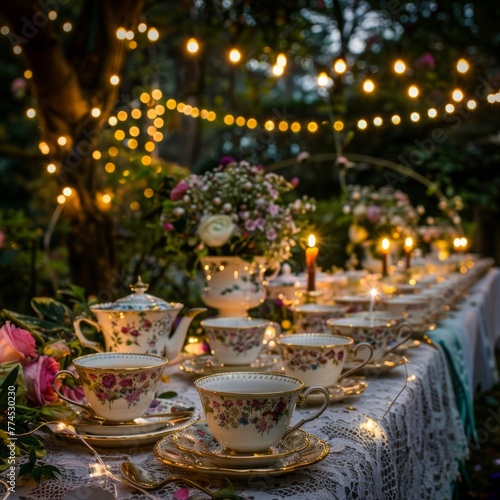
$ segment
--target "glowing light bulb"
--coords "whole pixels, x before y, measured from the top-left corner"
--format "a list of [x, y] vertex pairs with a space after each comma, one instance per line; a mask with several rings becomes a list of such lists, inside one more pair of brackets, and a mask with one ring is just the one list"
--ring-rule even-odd
[[416, 112], [412, 112], [414, 113], [411, 113], [410, 118], [413, 122], [418, 122], [420, 119], [420, 114]]
[[467, 60], [466, 60], [462, 58], [457, 61], [457, 66], [456, 64], [457, 71], [461, 73], [465, 73], [469, 70], [470, 66]]
[[242, 56], [240, 51], [238, 49], [234, 48], [229, 52], [229, 60], [233, 63], [238, 63], [241, 59]]
[[27, 117], [30, 118], [34, 118], [36, 115], [36, 110], [33, 108], [29, 108], [26, 112]]
[[272, 67], [272, 72], [274, 76], [278, 77], [283, 75], [284, 71], [284, 70], [283, 66], [277, 65], [277, 64]]
[[372, 93], [375, 88], [375, 86], [372, 80], [368, 79], [363, 82], [363, 90], [367, 93]]
[[418, 97], [419, 93], [419, 90], [417, 86], [415, 85], [411, 85], [408, 90], [408, 93], [409, 97], [414, 98]]
[[157, 29], [153, 27], [149, 29], [147, 35], [148, 39], [153, 42], [157, 41], [159, 38], [159, 33]]
[[337, 74], [343, 74], [347, 70], [347, 66], [345, 61], [341, 58], [340, 58], [336, 60], [334, 64], [334, 69]]
[[46, 168], [48, 173], [52, 173], [51, 174], [56, 172], [56, 167], [55, 165], [51, 163], [52, 164], [48, 164]]
[[60, 146], [65, 146], [67, 143], [67, 138], [63, 136], [59, 136], [61, 137], [58, 137], [57, 142]]
[[194, 38], [191, 38], [187, 41], [186, 46], [186, 50], [190, 53], [194, 54], [198, 52], [199, 50], [199, 45], [198, 41]]
[[366, 120], [362, 119], [358, 121], [357, 125], [360, 130], [363, 130], [367, 128], [367, 124]]
[[376, 126], [381, 126], [383, 123], [383, 119], [380, 117], [375, 117], [373, 120], [373, 124]]
[[437, 115], [437, 110], [435, 108], [432, 108], [428, 109], [427, 113], [430, 118], [435, 118]]
[[93, 109], [92, 107], [91, 114], [92, 116], [97, 118], [98, 117], [100, 116], [101, 112], [101, 110], [99, 108], [95, 107]]
[[116, 32], [116, 36], [119, 40], [123, 40], [126, 39], [127, 35], [127, 30], [124, 29], [126, 28], [121, 27], [119, 28], [118, 28]]
[[397, 74], [401, 74], [405, 72], [406, 70], [406, 64], [400, 59], [398, 59], [394, 64], [394, 70]]
[[460, 89], [456, 88], [458, 89], [454, 89], [452, 93], [452, 98], [455, 102], [459, 102], [463, 100], [464, 96], [463, 92]]
[[65, 187], [62, 192], [64, 196], [68, 197], [71, 196], [73, 191], [72, 190], [70, 187]]
[[399, 125], [401, 123], [401, 119], [399, 115], [393, 115], [391, 118], [392, 123], [395, 125]]
[[110, 78], [110, 83], [113, 85], [118, 85], [120, 81], [120, 79], [118, 75], [112, 75]]
[[326, 87], [328, 84], [330, 79], [329, 78], [326, 72], [321, 72], [318, 76], [317, 80], [318, 86], [322, 87]]
[[285, 54], [281, 53], [277, 55], [276, 65], [277, 65], [283, 68], [287, 65], [287, 58]]

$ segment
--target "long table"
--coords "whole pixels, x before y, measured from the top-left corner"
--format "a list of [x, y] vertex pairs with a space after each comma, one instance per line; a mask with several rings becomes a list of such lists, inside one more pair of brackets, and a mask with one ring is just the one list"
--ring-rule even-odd
[[[367, 389], [359, 396], [331, 405], [320, 418], [303, 427], [310, 433], [328, 442], [332, 450], [323, 461], [287, 475], [250, 474], [242, 480], [233, 481], [236, 492], [244, 497], [261, 500], [284, 499], [421, 499], [450, 499], [460, 464], [468, 457], [468, 440], [471, 435], [462, 411], [466, 397], [465, 406], [469, 405], [475, 390], [488, 388], [498, 380], [493, 352], [500, 339], [499, 303], [500, 295], [500, 271], [492, 268], [471, 290], [458, 311], [453, 311], [432, 333], [433, 343], [410, 349], [405, 354], [409, 362], [376, 377], [369, 377]], [[48, 453], [45, 461], [60, 468], [63, 474], [59, 479], [45, 481], [38, 485], [28, 484], [17, 487], [15, 495], [27, 500], [60, 500], [74, 486], [100, 486], [120, 499], [172, 498], [179, 485], [168, 485], [148, 496], [133, 492], [132, 488], [111, 478], [96, 466], [96, 458], [84, 446], [51, 437], [45, 437]], [[180, 472], [166, 467], [155, 458], [150, 446], [140, 449], [99, 450], [103, 462], [116, 477], [120, 476], [119, 465], [129, 459], [162, 477]], [[195, 378], [179, 371], [178, 366], [169, 366], [166, 371], [170, 379], [163, 388], [177, 393], [179, 401], [201, 408], [197, 393], [192, 384]], [[212, 489], [221, 489], [225, 483], [222, 478], [209, 479]], [[461, 372], [457, 375], [451, 356], [461, 352], [459, 362]], [[309, 410], [296, 410], [294, 420]], [[195, 479], [202, 479], [190, 473], [181, 473]]]

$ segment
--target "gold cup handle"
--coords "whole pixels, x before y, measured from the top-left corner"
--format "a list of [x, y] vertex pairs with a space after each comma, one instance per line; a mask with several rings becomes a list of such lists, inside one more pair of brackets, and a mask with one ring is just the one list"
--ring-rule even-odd
[[93, 414], [94, 413], [91, 407], [87, 404], [81, 403], [71, 399], [63, 395], [59, 390], [56, 383], [57, 379], [62, 376], [69, 376], [73, 378], [78, 383], [78, 379], [70, 370], [60, 370], [55, 376], [53, 382], [53, 388], [59, 398], [60, 398], [68, 403], [81, 407], [89, 411]]
[[81, 330], [80, 325], [81, 322], [85, 322], [93, 326], [98, 330], [100, 330], [100, 327], [98, 323], [84, 316], [78, 316], [73, 323], [76, 335], [79, 340], [83, 346], [94, 350], [98, 352], [104, 352], [102, 346], [97, 342], [91, 341], [87, 339]]
[[357, 344], [353, 351], [354, 351], [354, 359], [356, 359], [356, 355], [360, 348], [369, 349], [369, 354], [368, 358], [360, 362], [360, 363], [344, 373], [342, 373], [338, 380], [340, 381], [344, 378], [348, 377], [361, 369], [370, 362], [373, 356], [373, 347], [369, 344], [364, 342]]
[[405, 342], [411, 338], [413, 331], [412, 327], [408, 322], [403, 322], [398, 326], [397, 330], [397, 334], [396, 336], [397, 340], [395, 344], [391, 348], [386, 351], [384, 355], [386, 355], [392, 352], [399, 347]]
[[324, 399], [322, 406], [314, 413], [310, 416], [301, 420], [296, 424], [288, 429], [284, 434], [281, 439], [285, 438], [289, 434], [304, 425], [304, 424], [317, 418], [324, 412], [329, 405], [330, 401], [330, 396], [329, 392], [326, 388], [319, 386], [312, 386], [308, 388], [301, 394], [299, 396], [297, 405], [302, 408], [304, 408], [306, 404], [308, 395], [313, 392], [317, 391], [323, 393]]

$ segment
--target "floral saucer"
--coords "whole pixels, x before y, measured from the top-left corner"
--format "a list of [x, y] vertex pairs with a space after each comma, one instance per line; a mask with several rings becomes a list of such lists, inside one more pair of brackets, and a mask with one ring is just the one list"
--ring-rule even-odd
[[[330, 387], [326, 387], [330, 395], [330, 404], [339, 402], [344, 400], [344, 399], [356, 397], [360, 396], [368, 386], [366, 382], [350, 378], [346, 378], [341, 380], [338, 384]], [[323, 396], [318, 393], [312, 393], [307, 397], [306, 405], [314, 405], [323, 403]]]
[[222, 467], [236, 468], [259, 467], [264, 467], [269, 466], [281, 458], [304, 449], [309, 445], [309, 436], [307, 432], [299, 429], [291, 433], [264, 452], [252, 454], [246, 453], [240, 453], [229, 450], [215, 440], [210, 431], [206, 421], [200, 421], [191, 424], [182, 430], [174, 434], [173, 439], [174, 444], [181, 450], [197, 455], [208, 458], [215, 464]]
[[205, 375], [241, 371], [250, 372], [248, 371], [263, 372], [271, 371], [273, 369], [279, 370], [279, 366], [282, 361], [279, 356], [266, 354], [261, 354], [254, 362], [248, 365], [228, 365], [221, 363], [212, 355], [203, 355], [187, 360], [179, 366], [180, 370], [189, 373], [200, 375]]
[[263, 476], [275, 476], [289, 473], [307, 467], [324, 459], [330, 451], [330, 445], [313, 435], [309, 434], [309, 444], [304, 449], [280, 458], [268, 466], [246, 468], [222, 467], [214, 463], [211, 458], [201, 456], [181, 450], [174, 444], [174, 435], [168, 435], [161, 439], [154, 447], [154, 454], [160, 461], [169, 466], [186, 471], [191, 471], [197, 475], [218, 476], [235, 479]]
[[193, 405], [165, 399], [155, 399], [147, 412], [148, 415], [192, 411], [188, 418], [174, 418], [166, 420], [164, 417], [148, 418], [148, 423], [107, 425], [94, 424], [78, 417], [74, 420], [65, 422], [63, 426], [58, 426], [53, 429], [55, 434], [73, 441], [85, 441], [94, 446], [116, 448], [122, 448], [145, 445], [153, 443], [168, 433], [177, 431], [198, 420], [201, 415], [199, 410], [195, 409]]
[[[361, 373], [365, 376], [375, 376], [380, 375], [398, 366], [405, 364], [405, 358], [400, 354], [394, 353], [396, 352], [392, 352], [387, 354], [379, 360], [367, 363], [358, 373]], [[347, 369], [355, 366], [352, 360], [346, 360], [346, 361], [343, 367]], [[356, 359], [356, 365], [358, 362]]]

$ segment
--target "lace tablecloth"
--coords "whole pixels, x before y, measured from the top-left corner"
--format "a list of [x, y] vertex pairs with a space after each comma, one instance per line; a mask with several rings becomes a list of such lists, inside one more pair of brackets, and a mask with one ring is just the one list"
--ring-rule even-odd
[[[467, 457], [467, 445], [443, 351], [439, 348], [422, 345], [406, 352], [410, 362], [378, 377], [368, 379], [368, 387], [363, 394], [344, 402], [332, 404], [320, 418], [304, 427], [307, 431], [329, 442], [332, 447], [330, 454], [321, 462], [291, 474], [275, 477], [252, 475], [244, 481], [233, 481], [236, 492], [244, 497], [261, 500], [288, 499], [415, 499], [425, 498], [433, 500], [450, 498], [459, 463]], [[95, 457], [83, 446], [75, 443], [69, 444], [59, 438], [46, 437], [48, 453], [44, 461], [58, 467], [63, 474], [59, 480], [48, 480], [34, 486], [29, 484], [18, 487], [13, 497], [29, 500], [61, 500], [68, 490], [78, 485], [100, 485], [122, 499], [137, 499], [150, 498], [103, 474]], [[122, 462], [129, 459], [156, 473], [160, 478], [178, 472], [157, 462], [150, 447], [134, 450], [98, 450], [104, 463], [116, 476], [120, 476], [119, 467]], [[177, 392], [180, 400], [200, 407], [198, 396], [192, 384], [193, 379], [173, 366], [166, 369], [171, 379], [166, 385], [168, 389]], [[152, 498], [171, 498], [180, 485], [169, 485], [153, 493]], [[223, 480], [210, 480], [210, 488], [219, 489], [224, 486]]]

